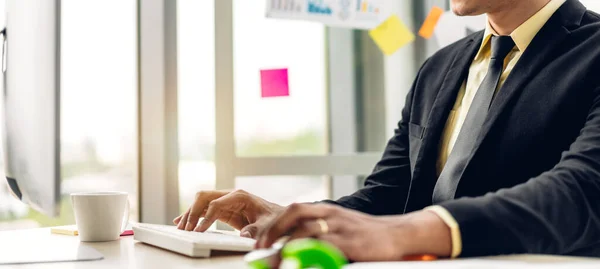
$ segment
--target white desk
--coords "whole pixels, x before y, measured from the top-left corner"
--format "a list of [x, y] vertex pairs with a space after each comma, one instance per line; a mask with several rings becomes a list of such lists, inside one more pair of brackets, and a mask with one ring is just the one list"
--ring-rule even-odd
[[[124, 236], [119, 240], [110, 242], [94, 243], [80, 243], [77, 236], [72, 236], [51, 234], [49, 229], [36, 229], [0, 232], [0, 244], [4, 245], [29, 244], [34, 244], [41, 241], [50, 241], [62, 244], [84, 244], [92, 247], [104, 255], [104, 260], [64, 263], [33, 264], [31, 265], [11, 265], [6, 268], [48, 268], [75, 269], [84, 268], [88, 269], [103, 268], [141, 268], [145, 269], [152, 268], [195, 269], [202, 268], [213, 268], [217, 269], [226, 268], [246, 268], [241, 255], [233, 256], [225, 254], [208, 259], [196, 258], [191, 258], [171, 252], [167, 251], [133, 240], [133, 236]], [[62, 251], [59, 249], [54, 249], [51, 251]], [[0, 269], [5, 269], [1, 265]]]
[[[84, 244], [94, 248], [104, 255], [104, 259], [99, 261], [21, 265], [16, 265], [4, 267], [0, 265], [0, 269], [11, 268], [62, 268], [67, 269], [88, 268], [92, 269], [97, 268], [145, 268], [185, 268], [213, 268], [217, 269], [226, 268], [246, 268], [241, 256], [222, 253], [210, 259], [196, 258], [190, 258], [135, 241], [132, 236], [121, 237], [121, 239], [116, 241], [100, 243], [80, 243], [78, 237], [72, 236], [51, 234], [49, 229], [33, 229], [29, 230], [10, 231], [0, 232], [0, 244], [12, 246], [20, 244], [36, 244], [36, 242], [50, 242], [54, 244]], [[515, 256], [493, 257], [485, 259], [516, 260], [522, 260], [534, 263], [540, 263], [540, 268], [544, 268], [543, 264], [562, 261], [583, 261], [599, 265], [594, 268], [600, 268], [600, 259], [574, 258], [570, 257], [523, 255]], [[62, 251], [59, 249], [53, 249], [50, 251]]]

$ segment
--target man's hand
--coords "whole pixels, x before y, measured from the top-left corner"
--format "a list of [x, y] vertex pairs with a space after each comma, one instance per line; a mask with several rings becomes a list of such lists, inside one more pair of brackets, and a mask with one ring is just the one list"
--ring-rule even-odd
[[[234, 191], [201, 191], [196, 194], [194, 202], [187, 211], [173, 220], [178, 229], [193, 231], [204, 232], [217, 220], [224, 222], [236, 229], [241, 230], [241, 236], [248, 237], [255, 237], [259, 228], [263, 225], [267, 224], [270, 217], [283, 210], [283, 207], [267, 201], [259, 197], [242, 190]], [[198, 222], [203, 216], [203, 220]]]
[[[260, 230], [257, 239], [257, 248], [269, 248], [276, 240], [285, 235], [290, 235], [290, 240], [298, 238], [311, 237], [326, 241], [336, 246], [345, 254], [348, 259], [355, 261], [385, 261], [400, 260], [406, 255], [432, 254], [442, 257], [450, 256], [451, 250], [451, 241], [449, 229], [435, 213], [422, 211], [401, 216], [387, 217], [377, 217], [336, 206], [324, 204], [293, 204], [286, 209]], [[322, 220], [326, 222], [326, 228], [322, 226]]]

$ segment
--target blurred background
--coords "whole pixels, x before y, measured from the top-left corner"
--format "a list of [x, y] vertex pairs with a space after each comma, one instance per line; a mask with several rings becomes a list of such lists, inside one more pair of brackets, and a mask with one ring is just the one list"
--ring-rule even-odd
[[[420, 64], [439, 48], [435, 40], [418, 39], [392, 56], [384, 58], [365, 31], [331, 28], [312, 22], [275, 20], [264, 18], [266, 0], [233, 0], [232, 21], [223, 21], [215, 9], [215, 0], [177, 0], [177, 19], [178, 146], [179, 150], [178, 175], [177, 181], [179, 208], [182, 212], [192, 201], [196, 191], [214, 189], [217, 185], [215, 158], [216, 131], [215, 28], [217, 23], [229, 23], [233, 30], [233, 96], [235, 157], [258, 162], [280, 157], [305, 156], [309, 159], [340, 154], [351, 156], [367, 152], [378, 157], [400, 117], [405, 95]], [[110, 190], [127, 191], [130, 195], [132, 220], [137, 220], [142, 206], [138, 195], [140, 187], [138, 128], [138, 2], [134, 0], [62, 0], [61, 148], [62, 200], [60, 217], [50, 218], [31, 210], [10, 195], [4, 183], [0, 185], [0, 230], [72, 224], [74, 219], [68, 194], [73, 192]], [[282, 204], [339, 197], [355, 190], [361, 185], [365, 175], [316, 175], [305, 166], [306, 175], [264, 175], [234, 176], [234, 187], [247, 190], [269, 200]], [[289, 68], [290, 96], [262, 99], [260, 93], [260, 68]], [[435, 5], [448, 9], [449, 5], [447, 0], [398, 0], [395, 9], [404, 22], [413, 30], [417, 30], [431, 7]], [[600, 12], [600, 0], [582, 1], [590, 9]], [[4, 1], [0, 1], [0, 21], [4, 21]]]

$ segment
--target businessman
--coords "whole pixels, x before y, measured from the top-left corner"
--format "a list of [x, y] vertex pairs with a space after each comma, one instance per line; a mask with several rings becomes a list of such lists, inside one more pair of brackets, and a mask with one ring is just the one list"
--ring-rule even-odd
[[243, 191], [226, 192], [220, 191], [200, 192], [191, 208], [174, 221], [180, 229], [204, 231], [217, 219], [228, 223], [242, 231], [242, 235], [257, 238], [259, 247], [268, 247], [281, 236], [289, 234], [292, 238], [313, 237], [336, 244], [351, 260], [396, 260], [411, 254], [432, 254], [447, 257], [524, 253], [600, 256], [600, 16], [588, 10], [577, 0], [452, 0], [452, 9], [457, 15], [466, 16], [488, 13], [487, 28], [440, 50], [423, 64], [407, 96], [401, 119], [379, 162], [361, 190], [335, 201], [281, 207]]

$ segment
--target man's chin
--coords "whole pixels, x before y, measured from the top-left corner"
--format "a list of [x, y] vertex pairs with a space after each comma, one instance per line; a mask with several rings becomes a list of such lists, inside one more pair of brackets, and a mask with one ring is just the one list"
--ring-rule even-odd
[[472, 10], [465, 9], [459, 8], [454, 8], [453, 6], [452, 10], [455, 15], [460, 16], [474, 16], [481, 15], [482, 13]]
[[451, 5], [451, 9], [455, 15], [460, 16], [475, 16], [480, 15], [484, 13], [478, 8], [468, 4], [462, 3], [454, 3]]

